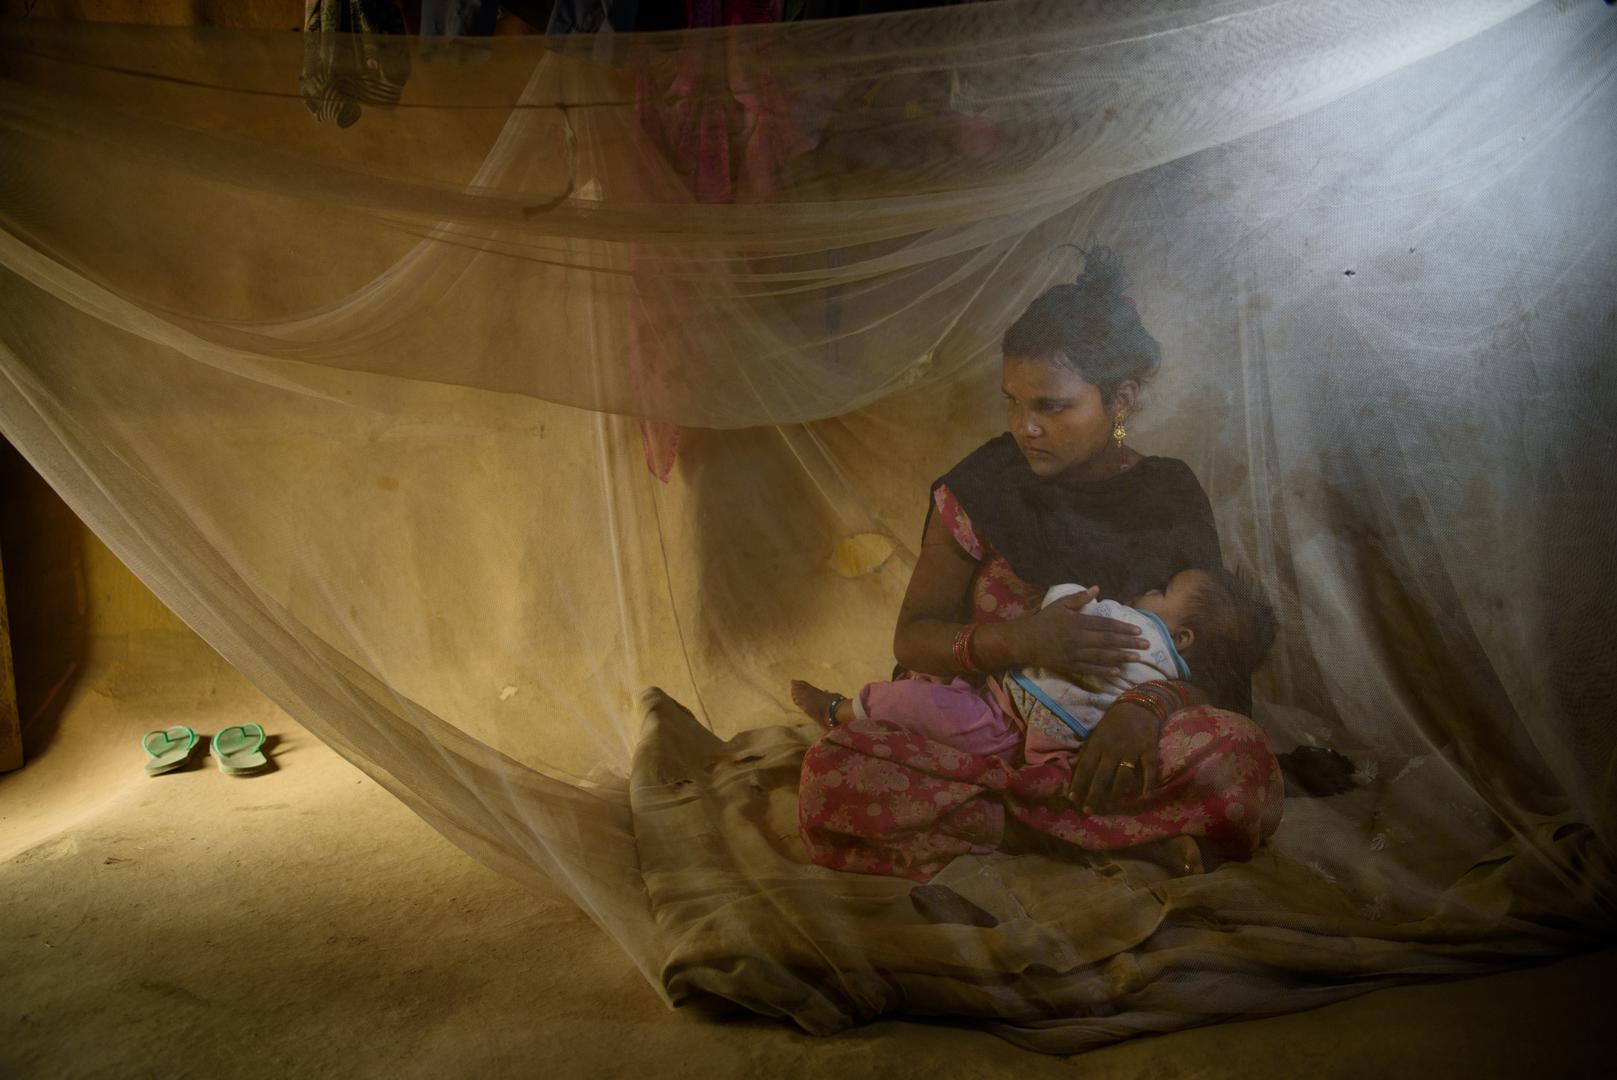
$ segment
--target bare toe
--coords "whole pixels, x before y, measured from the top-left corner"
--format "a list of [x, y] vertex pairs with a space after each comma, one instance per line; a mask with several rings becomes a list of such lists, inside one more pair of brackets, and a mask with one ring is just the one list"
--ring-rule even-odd
[[1166, 846], [1171, 856], [1173, 873], [1189, 875], [1204, 873], [1204, 865], [1199, 845], [1193, 836], [1181, 835], [1167, 841]]
[[1140, 845], [1120, 853], [1144, 859], [1165, 869], [1174, 876], [1186, 876], [1205, 873], [1205, 866], [1199, 845], [1193, 836], [1181, 835]]

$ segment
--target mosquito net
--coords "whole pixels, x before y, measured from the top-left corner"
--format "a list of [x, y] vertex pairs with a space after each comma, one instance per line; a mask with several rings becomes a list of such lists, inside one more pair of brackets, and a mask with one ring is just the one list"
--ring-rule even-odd
[[[1611, 930], [1614, 807], [1614, 370], [1617, 329], [1617, 15], [1601, 2], [1000, 1], [875, 16], [652, 33], [435, 39], [388, 36], [376, 20], [311, 17], [305, 33], [8, 21], [0, 44], [0, 429], [159, 596], [278, 703], [479, 860], [577, 901], [672, 1003], [726, 1001], [821, 1033], [892, 1012], [971, 1019], [1042, 1050], [1070, 1051], [1136, 1033], [1308, 1006], [1402, 979], [1485, 970], [1582, 947]], [[983, 843], [916, 881], [814, 866], [799, 835], [798, 770], [821, 729], [791, 705], [793, 677], [851, 692], [892, 672], [895, 618], [919, 556], [934, 481], [1005, 426], [1001, 336], [1038, 295], [1078, 274], [1097, 244], [1115, 252], [1162, 360], [1127, 427], [1131, 447], [1184, 462], [1208, 495], [1225, 563], [1246, 569], [1274, 603], [1279, 637], [1255, 680], [1251, 712], [1275, 748], [1334, 746], [1356, 767], [1346, 793], [1286, 799], [1279, 829], [1248, 859], [1180, 878], [1122, 854]]]

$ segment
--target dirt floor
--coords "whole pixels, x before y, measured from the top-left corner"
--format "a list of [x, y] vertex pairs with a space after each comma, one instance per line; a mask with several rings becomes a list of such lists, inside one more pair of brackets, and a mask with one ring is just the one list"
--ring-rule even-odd
[[[721, 1020], [668, 1009], [614, 945], [567, 903], [531, 894], [475, 864], [279, 711], [189, 633], [149, 631], [99, 643], [56, 721], [30, 733], [30, 765], [0, 779], [0, 1072], [6, 1077], [569, 1076], [936, 1075], [953, 1076], [1553, 1076], [1602, 1074], [1617, 1052], [1612, 1025], [1617, 952], [1577, 957], [1552, 966], [1459, 982], [1389, 990], [1310, 1012], [1141, 1040], [1068, 1060], [1031, 1055], [983, 1032], [937, 1024], [883, 1023], [832, 1038], [812, 1038], [765, 1020]], [[274, 772], [245, 779], [223, 775], [202, 755], [186, 772], [148, 779], [137, 739], [147, 729], [183, 721], [203, 732], [254, 719], [273, 733]]]

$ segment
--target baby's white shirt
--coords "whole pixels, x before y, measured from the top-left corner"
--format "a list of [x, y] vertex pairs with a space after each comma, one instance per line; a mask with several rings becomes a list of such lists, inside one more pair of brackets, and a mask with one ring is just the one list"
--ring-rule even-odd
[[[1175, 647], [1168, 629], [1159, 616], [1112, 600], [1090, 601], [1081, 610], [1084, 615], [1095, 615], [1138, 626], [1148, 645], [1122, 666], [1120, 674], [1108, 677], [1073, 676], [1043, 668], [1012, 669], [1004, 679], [1004, 690], [1028, 725], [1031, 749], [1077, 748], [1120, 694], [1134, 686], [1156, 680], [1189, 680], [1190, 669]], [[1078, 585], [1062, 584], [1048, 590], [1040, 607], [1045, 607], [1059, 599], [1086, 591]]]

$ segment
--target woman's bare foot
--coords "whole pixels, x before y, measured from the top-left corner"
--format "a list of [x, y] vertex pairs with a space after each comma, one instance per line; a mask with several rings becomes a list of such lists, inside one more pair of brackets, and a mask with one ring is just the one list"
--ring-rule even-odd
[[845, 697], [819, 688], [801, 680], [794, 680], [791, 684], [791, 696], [793, 701], [804, 713], [824, 727], [828, 727], [829, 711], [834, 700], [841, 698], [837, 705], [835, 720], [839, 724], [851, 719], [851, 704]]
[[1132, 847], [1119, 854], [1141, 858], [1163, 867], [1175, 876], [1186, 876], [1205, 872], [1205, 866], [1199, 845], [1194, 837], [1187, 835], [1180, 835]]

